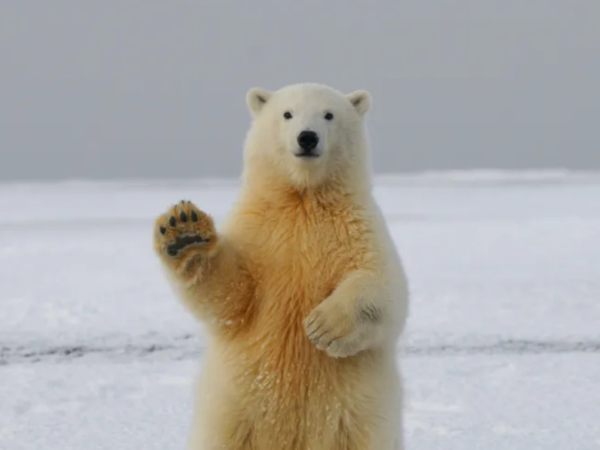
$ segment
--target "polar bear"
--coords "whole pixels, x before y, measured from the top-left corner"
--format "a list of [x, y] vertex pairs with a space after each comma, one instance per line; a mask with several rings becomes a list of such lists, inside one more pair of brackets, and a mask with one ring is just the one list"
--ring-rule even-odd
[[372, 195], [368, 149], [364, 120], [372, 99], [368, 91], [358, 91], [345, 95], [325, 85], [307, 83], [288, 86], [274, 92], [256, 88], [248, 90], [246, 101], [254, 120], [245, 139], [243, 181], [239, 199], [225, 224], [217, 231], [211, 217], [189, 201], [181, 201], [155, 220], [154, 247], [179, 296], [192, 314], [204, 323], [210, 341], [199, 384], [189, 448], [193, 450], [402, 450], [402, 382], [396, 360], [396, 343], [404, 328], [408, 309], [408, 288], [404, 269], [380, 211]]

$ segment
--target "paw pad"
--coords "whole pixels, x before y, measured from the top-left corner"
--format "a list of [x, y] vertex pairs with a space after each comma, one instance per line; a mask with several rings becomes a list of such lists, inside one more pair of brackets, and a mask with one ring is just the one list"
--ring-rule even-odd
[[157, 244], [161, 251], [170, 256], [176, 256], [188, 247], [196, 247], [213, 248], [205, 245], [213, 241], [215, 234], [214, 226], [211, 218], [201, 211], [196, 208], [191, 202], [183, 200], [175, 205], [165, 214], [158, 219], [155, 225]]

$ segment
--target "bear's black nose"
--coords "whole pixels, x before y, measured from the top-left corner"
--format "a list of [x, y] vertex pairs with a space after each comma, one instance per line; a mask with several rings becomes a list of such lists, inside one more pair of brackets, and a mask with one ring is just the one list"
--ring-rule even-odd
[[307, 154], [316, 148], [319, 142], [319, 138], [317, 134], [313, 131], [303, 131], [297, 136], [297, 141], [299, 145]]

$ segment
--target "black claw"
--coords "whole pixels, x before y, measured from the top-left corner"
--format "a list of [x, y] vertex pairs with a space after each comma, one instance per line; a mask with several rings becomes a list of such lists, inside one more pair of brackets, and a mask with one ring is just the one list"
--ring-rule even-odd
[[180, 214], [180, 218], [182, 222], [187, 222], [187, 216], [185, 212], [183, 210]]
[[193, 222], [197, 222], [198, 221], [198, 217], [197, 213], [193, 210], [191, 212], [191, 219]]
[[176, 218], [173, 216], [171, 216], [169, 220], [169, 223], [171, 227], [175, 227], [176, 225]]
[[186, 203], [185, 200], [181, 200], [180, 204], [181, 203], [183, 205]]
[[165, 235], [164, 234], [166, 233], [166, 228], [164, 226], [160, 226], [159, 230], [161, 234]]

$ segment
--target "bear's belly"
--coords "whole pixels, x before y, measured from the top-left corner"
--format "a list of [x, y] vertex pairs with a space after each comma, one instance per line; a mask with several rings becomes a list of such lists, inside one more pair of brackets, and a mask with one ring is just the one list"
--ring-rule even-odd
[[[375, 352], [363, 352], [353, 357], [336, 359], [315, 348], [305, 336], [306, 345], [299, 346], [301, 335], [291, 331], [287, 341], [260, 340], [255, 336], [253, 345], [217, 339], [211, 347], [205, 373], [208, 377], [204, 381], [201, 413], [199, 417], [198, 428], [203, 442], [212, 443], [197, 448], [220, 448], [266, 450], [342, 450], [371, 448], [369, 443], [385, 426], [385, 417], [389, 416], [389, 407], [386, 400], [397, 395], [392, 382], [393, 367], [386, 363], [385, 355]], [[289, 340], [293, 335], [299, 341]]]
[[378, 366], [375, 355], [367, 353], [344, 359], [334, 359], [314, 347], [304, 334], [290, 326], [287, 336], [273, 336], [273, 341], [262, 341], [257, 347], [247, 348], [243, 354], [243, 371], [238, 372], [236, 383], [240, 394], [240, 417], [244, 417], [252, 447], [258, 449], [347, 449], [343, 444], [352, 433], [352, 442], [366, 441], [368, 437], [367, 429], [378, 407], [375, 401], [376, 383], [372, 382], [373, 370]]
[[263, 257], [262, 261], [269, 260], [269, 264], [263, 265], [257, 277], [260, 281], [255, 292], [253, 316], [245, 333], [241, 333], [234, 344], [244, 357], [246, 391], [251, 393], [259, 408], [270, 411], [289, 406], [290, 410], [302, 409], [317, 397], [325, 397], [335, 394], [347, 373], [359, 363], [359, 358], [334, 359], [315, 347], [306, 334], [303, 322], [314, 308], [327, 299], [352, 267], [344, 251], [339, 246], [334, 253], [321, 245], [304, 247], [301, 252], [285, 246], [276, 249], [262, 248], [271, 258]]
[[[255, 448], [294, 448], [292, 442], [332, 439], [334, 435], [347, 432], [345, 424], [353, 422], [366, 411], [373, 411], [375, 405], [367, 404], [375, 396], [369, 391], [375, 386], [369, 380], [378, 364], [376, 355], [368, 352], [347, 358], [333, 358], [315, 347], [306, 335], [302, 322], [306, 312], [303, 308], [288, 308], [285, 314], [272, 311], [259, 319], [251, 333], [235, 345], [239, 368], [235, 382], [243, 399], [243, 416], [248, 418], [253, 439], [273, 446], [259, 446]], [[302, 445], [297, 448], [317, 448]], [[281, 442], [283, 435], [289, 442]], [[356, 433], [360, 432], [355, 423]]]
[[[206, 422], [202, 428], [211, 442], [220, 442], [218, 448], [265, 450], [344, 450], [369, 448], [373, 434], [381, 425], [381, 418], [387, 415], [382, 400], [391, 394], [385, 381], [390, 373], [383, 356], [377, 351], [366, 351], [348, 358], [333, 358], [315, 347], [306, 334], [303, 321], [312, 310], [328, 297], [343, 277], [344, 271], [317, 271], [311, 276], [308, 268], [296, 266], [280, 273], [281, 277], [261, 278], [262, 283], [256, 293], [256, 308], [248, 328], [231, 339], [215, 339], [215, 345], [211, 350], [211, 373], [216, 379], [206, 386], [206, 392], [212, 394], [212, 405], [205, 418]], [[219, 414], [214, 409], [215, 403], [219, 405]]]

